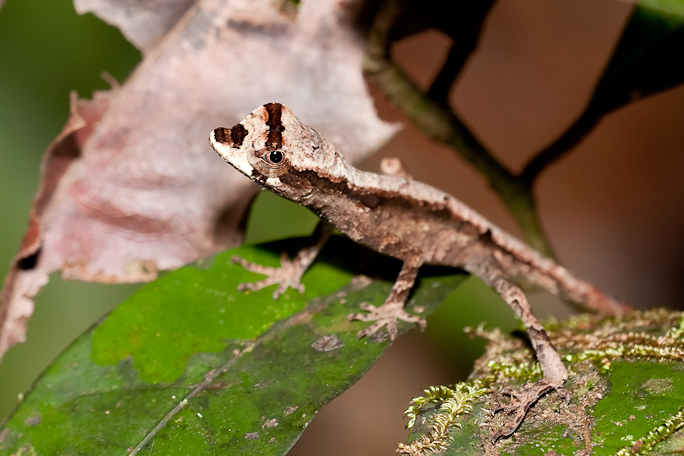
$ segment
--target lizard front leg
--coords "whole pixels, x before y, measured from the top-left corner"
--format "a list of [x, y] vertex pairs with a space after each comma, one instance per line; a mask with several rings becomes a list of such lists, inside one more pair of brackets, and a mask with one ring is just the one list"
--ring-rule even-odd
[[332, 234], [334, 227], [325, 221], [320, 221], [310, 239], [310, 244], [300, 250], [294, 260], [290, 260], [285, 252], [281, 256], [281, 267], [275, 268], [253, 263], [237, 256], [232, 257], [231, 261], [239, 264], [249, 271], [268, 276], [264, 279], [253, 283], [242, 283], [238, 285], [238, 291], [250, 290], [257, 291], [273, 284], [279, 284], [273, 294], [273, 299], [276, 299], [290, 287], [296, 289], [301, 295], [306, 290], [301, 282], [302, 276], [315, 259], [322, 248]]
[[421, 263], [420, 259], [412, 259], [404, 262], [396, 281], [392, 288], [390, 294], [382, 306], [377, 307], [368, 303], [361, 303], [360, 308], [370, 313], [364, 314], [353, 313], [348, 316], [348, 321], [354, 320], [367, 321], [375, 321], [372, 325], [357, 334], [357, 339], [371, 335], [386, 325], [391, 342], [395, 339], [397, 334], [397, 319], [411, 323], [418, 323], [423, 330], [426, 326], [426, 322], [423, 318], [410, 314], [404, 310], [404, 306], [416, 279]]
[[543, 327], [534, 315], [523, 291], [512, 282], [496, 259], [491, 255], [486, 255], [470, 262], [467, 269], [477, 275], [496, 290], [521, 320], [527, 332], [543, 373], [543, 378], [533, 384], [526, 384], [521, 387], [519, 392], [510, 392], [513, 400], [511, 404], [498, 410], [513, 414], [511, 421], [491, 438], [495, 442], [501, 437], [511, 435], [518, 427], [524, 418], [529, 408], [542, 396], [553, 389], [568, 403], [570, 399], [570, 393], [562, 387], [568, 376], [567, 370], [558, 354], [552, 345]]
[[[300, 294], [304, 294], [305, 288], [301, 281], [302, 276], [313, 262], [322, 248], [334, 231], [334, 225], [321, 219], [309, 241], [309, 245], [301, 249], [292, 261], [284, 252], [281, 256], [281, 266], [276, 268], [254, 263], [237, 256], [232, 257], [231, 261], [239, 264], [249, 271], [268, 276], [264, 279], [251, 283], [242, 283], [238, 285], [238, 291], [257, 291], [274, 284], [279, 284], [273, 294], [274, 300], [284, 293], [288, 287], [296, 289]], [[383, 174], [413, 179], [403, 163], [398, 158], [384, 158], [381, 164]]]

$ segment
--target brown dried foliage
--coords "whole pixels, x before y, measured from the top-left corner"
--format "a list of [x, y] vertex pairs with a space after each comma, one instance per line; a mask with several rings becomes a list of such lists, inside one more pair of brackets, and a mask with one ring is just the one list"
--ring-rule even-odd
[[146, 56], [124, 84], [89, 101], [73, 99], [71, 118], [44, 156], [42, 184], [36, 196], [25, 238], [5, 281], [0, 312], [0, 356], [12, 345], [24, 341], [26, 323], [33, 310], [33, 297], [48, 280], [49, 273], [60, 270], [64, 278], [112, 283], [145, 281], [155, 278], [158, 270], [172, 269], [241, 242], [244, 214], [256, 189], [248, 180], [223, 164], [206, 142], [209, 132], [219, 126], [232, 126], [259, 105], [276, 100], [292, 107], [302, 118], [336, 144], [352, 161], [362, 159], [385, 143], [397, 128], [378, 119], [363, 79], [361, 65], [364, 42], [356, 24], [365, 2], [340, 2], [329, 0], [303, 3], [298, 11], [286, 14], [267, 0], [231, 1], [213, 0], [166, 2], [164, 9], [155, 8], [155, 2], [138, 2], [133, 14], [123, 14], [126, 4], [78, 1], [77, 7], [90, 10], [120, 27]]

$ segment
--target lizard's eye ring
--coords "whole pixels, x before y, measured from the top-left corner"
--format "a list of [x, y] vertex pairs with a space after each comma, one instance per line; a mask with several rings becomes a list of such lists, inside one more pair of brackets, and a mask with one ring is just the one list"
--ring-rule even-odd
[[278, 166], [282, 164], [284, 159], [284, 156], [281, 150], [274, 150], [263, 155], [262, 158], [267, 164], [274, 166]]

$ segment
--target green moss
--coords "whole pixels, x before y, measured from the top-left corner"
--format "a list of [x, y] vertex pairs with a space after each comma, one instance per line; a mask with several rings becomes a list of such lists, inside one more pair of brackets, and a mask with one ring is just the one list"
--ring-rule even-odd
[[[504, 413], [489, 413], [511, 402], [503, 390], [540, 379], [541, 372], [530, 348], [521, 340], [505, 335], [499, 330], [470, 329], [469, 334], [489, 340], [486, 356], [477, 361], [472, 380], [455, 388], [433, 387], [427, 389], [425, 397], [415, 398], [406, 413], [413, 427], [409, 445], [400, 445], [400, 450], [412, 455], [430, 454], [433, 449], [445, 450], [447, 454], [473, 454], [492, 453], [519, 455], [544, 455], [551, 451], [561, 454], [572, 454], [578, 451], [590, 451], [595, 455], [644, 454], [664, 448], [676, 431], [684, 425], [684, 381], [683, 371], [684, 347], [681, 313], [662, 310], [633, 312], [618, 318], [603, 318], [589, 315], [575, 316], [564, 322], [553, 321], [546, 326], [551, 341], [567, 364], [570, 376], [564, 387], [573, 394], [570, 404], [564, 404], [554, 392], [549, 393], [528, 410], [525, 420], [514, 434], [493, 444], [491, 438], [509, 419]], [[473, 403], [473, 413], [459, 414], [459, 421], [450, 421], [452, 427], [446, 431], [438, 429], [438, 424], [448, 419], [448, 413], [435, 406], [464, 385], [474, 386], [475, 382], [487, 391]]]

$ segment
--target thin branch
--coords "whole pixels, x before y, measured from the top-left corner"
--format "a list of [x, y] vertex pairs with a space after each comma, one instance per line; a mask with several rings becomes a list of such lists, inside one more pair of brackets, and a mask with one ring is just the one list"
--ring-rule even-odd
[[512, 173], [493, 156], [443, 100], [438, 100], [425, 93], [389, 58], [390, 32], [395, 19], [400, 12], [400, 7], [397, 2], [390, 0], [385, 2], [377, 17], [369, 38], [364, 66], [367, 75], [379, 85], [390, 99], [394, 103], [431, 139], [447, 144], [486, 177], [490, 185], [500, 196], [520, 227], [526, 240], [531, 246], [547, 256], [553, 257], [553, 252], [543, 233], [531, 189]]
[[458, 46], [454, 43], [450, 48], [445, 61], [440, 71], [433, 81], [427, 93], [428, 97], [435, 100], [442, 100], [445, 104], [448, 103], [448, 97], [452, 87], [457, 77], [460, 73], [467, 59], [468, 53], [464, 53], [462, 47]]
[[590, 131], [598, 124], [602, 116], [601, 113], [589, 106], [584, 112], [561, 136], [531, 159], [527, 164], [521, 173], [519, 178], [528, 188], [532, 188], [540, 174], [552, 164], [561, 158], [585, 138]]
[[487, 177], [493, 187], [515, 185], [515, 177], [502, 165], [498, 162], [454, 113], [448, 106], [424, 93], [406, 73], [389, 58], [389, 33], [394, 19], [399, 13], [399, 7], [396, 1], [388, 0], [379, 15], [369, 38], [364, 65], [365, 72], [383, 88], [388, 97], [420, 127], [430, 138], [450, 145], [464, 158]]

